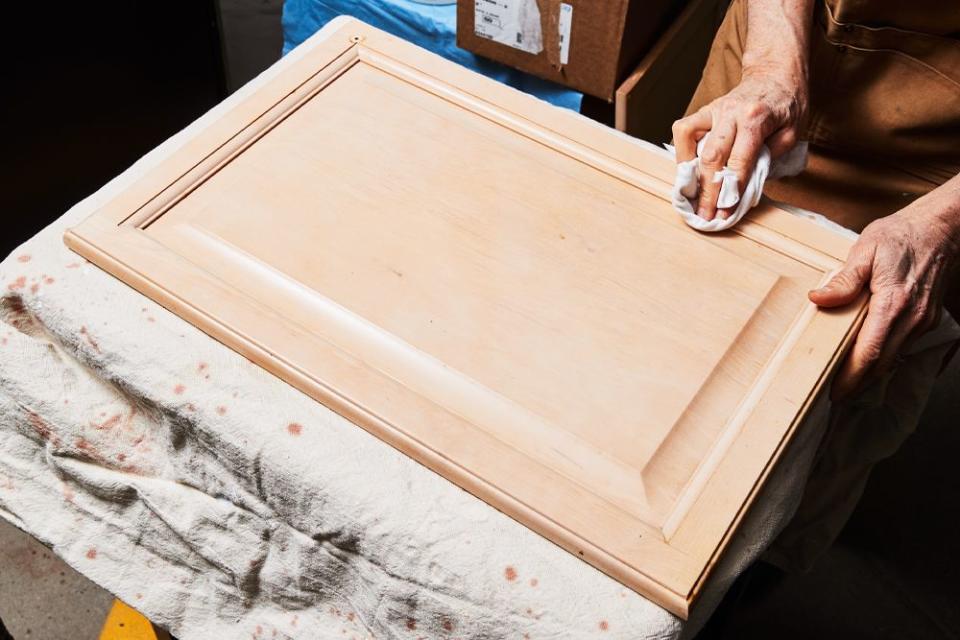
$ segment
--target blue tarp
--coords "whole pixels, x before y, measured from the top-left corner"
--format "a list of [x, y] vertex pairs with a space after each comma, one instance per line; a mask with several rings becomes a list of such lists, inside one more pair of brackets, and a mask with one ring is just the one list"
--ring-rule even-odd
[[351, 15], [369, 24], [434, 52], [448, 59], [552, 103], [579, 111], [582, 94], [479, 57], [456, 46], [456, 5], [429, 5], [406, 0], [285, 0], [283, 7], [284, 55], [305, 40], [337, 15]]

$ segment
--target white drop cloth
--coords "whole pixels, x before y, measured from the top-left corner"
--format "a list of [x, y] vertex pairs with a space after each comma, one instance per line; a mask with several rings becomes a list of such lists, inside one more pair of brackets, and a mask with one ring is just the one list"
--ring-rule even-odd
[[[703, 620], [683, 622], [321, 406], [67, 250], [61, 235], [245, 96], [324, 38], [336, 21], [266, 73], [84, 201], [0, 263], [0, 515], [52, 547], [68, 563], [185, 640], [220, 638], [401, 638], [664, 639], [690, 635]], [[824, 423], [822, 404], [803, 428], [734, 539], [701, 600], [698, 617], [707, 616], [734, 578], [766, 547], [795, 507]]]

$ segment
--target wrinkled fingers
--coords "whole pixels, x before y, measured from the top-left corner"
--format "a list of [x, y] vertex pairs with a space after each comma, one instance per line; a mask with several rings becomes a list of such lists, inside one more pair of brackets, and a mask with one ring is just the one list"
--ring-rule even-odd
[[712, 127], [712, 119], [711, 112], [705, 108], [691, 115], [676, 121], [673, 125], [672, 130], [676, 155], [677, 163], [693, 160], [697, 154], [697, 146], [700, 141]]
[[725, 119], [715, 124], [703, 146], [700, 155], [700, 186], [697, 207], [697, 215], [709, 221], [713, 219], [716, 215], [717, 202], [722, 184], [715, 180], [715, 174], [726, 166], [735, 142], [737, 130], [735, 121]]

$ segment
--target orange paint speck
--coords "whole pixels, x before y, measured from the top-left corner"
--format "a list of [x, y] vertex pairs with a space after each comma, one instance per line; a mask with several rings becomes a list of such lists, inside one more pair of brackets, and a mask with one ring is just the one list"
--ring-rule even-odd
[[504, 574], [507, 581], [512, 581], [516, 580], [517, 576], [517, 572], [513, 566], [507, 566], [504, 571]]
[[538, 579], [534, 578], [531, 578], [529, 582], [530, 586], [532, 587], [536, 587], [538, 584]]
[[183, 384], [177, 384], [174, 388], [174, 393], [178, 395], [182, 395], [185, 392], [186, 388]]
[[81, 326], [80, 331], [81, 336], [83, 336], [86, 341], [95, 352], [101, 353], [101, 351], [98, 343], [89, 333], [85, 326]]
[[15, 291], [26, 287], [26, 276], [21, 276], [8, 285], [8, 289], [11, 291]]
[[204, 362], [200, 362], [198, 365], [198, 372], [203, 372], [208, 368], [208, 364]]
[[97, 551], [93, 548], [89, 548], [85, 555], [87, 559], [91, 560], [95, 560], [97, 556]]
[[224, 416], [227, 412], [227, 408], [224, 406], [217, 406], [216, 411], [220, 416]]
[[44, 278], [44, 283], [48, 285], [51, 285], [55, 283], [55, 279], [52, 277], [50, 277], [49, 276]]
[[303, 426], [297, 423], [291, 423], [286, 427], [289, 433], [294, 436], [299, 436], [302, 432]]
[[417, 629], [417, 622], [416, 620], [412, 618], [408, 618], [406, 622], [406, 627], [407, 629], [412, 631]]
[[30, 290], [32, 294], [37, 294], [39, 290], [39, 285], [35, 283], [30, 286]]
[[51, 440], [52, 434], [52, 430], [49, 424], [39, 415], [27, 409], [28, 419], [35, 432], [44, 440]]
[[450, 632], [453, 630], [453, 623], [449, 620], [444, 620], [442, 623], [442, 627], [445, 631]]
[[117, 426], [120, 422], [122, 418], [122, 414], [115, 414], [115, 415], [106, 420], [99, 424], [94, 422], [90, 425], [99, 430], [107, 430], [112, 429]]
[[66, 266], [67, 269], [76, 269], [83, 265], [80, 264], [82, 263], [74, 262], [67, 265]]
[[17, 257], [18, 262], [22, 263], [26, 263], [30, 261], [32, 259], [30, 255], [24, 254]]
[[609, 623], [605, 620], [601, 620], [599, 623], [599, 629], [602, 631], [607, 631], [609, 628]]
[[118, 453], [116, 457], [119, 462], [124, 462], [126, 459], [126, 455], [122, 453]]

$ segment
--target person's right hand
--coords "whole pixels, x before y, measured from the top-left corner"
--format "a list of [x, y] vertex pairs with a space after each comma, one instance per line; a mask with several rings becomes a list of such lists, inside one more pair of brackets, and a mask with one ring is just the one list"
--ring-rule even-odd
[[807, 111], [807, 91], [805, 78], [796, 78], [794, 74], [770, 70], [745, 70], [740, 84], [729, 93], [716, 99], [693, 114], [675, 122], [672, 126], [677, 163], [696, 158], [697, 144], [707, 133], [711, 133], [701, 152], [701, 174], [697, 214], [708, 221], [718, 216], [724, 220], [733, 213], [729, 210], [716, 210], [721, 184], [714, 181], [714, 173], [727, 166], [736, 172], [741, 194], [754, 167], [763, 145], [767, 145], [774, 159], [789, 151], [798, 141], [799, 127]]

